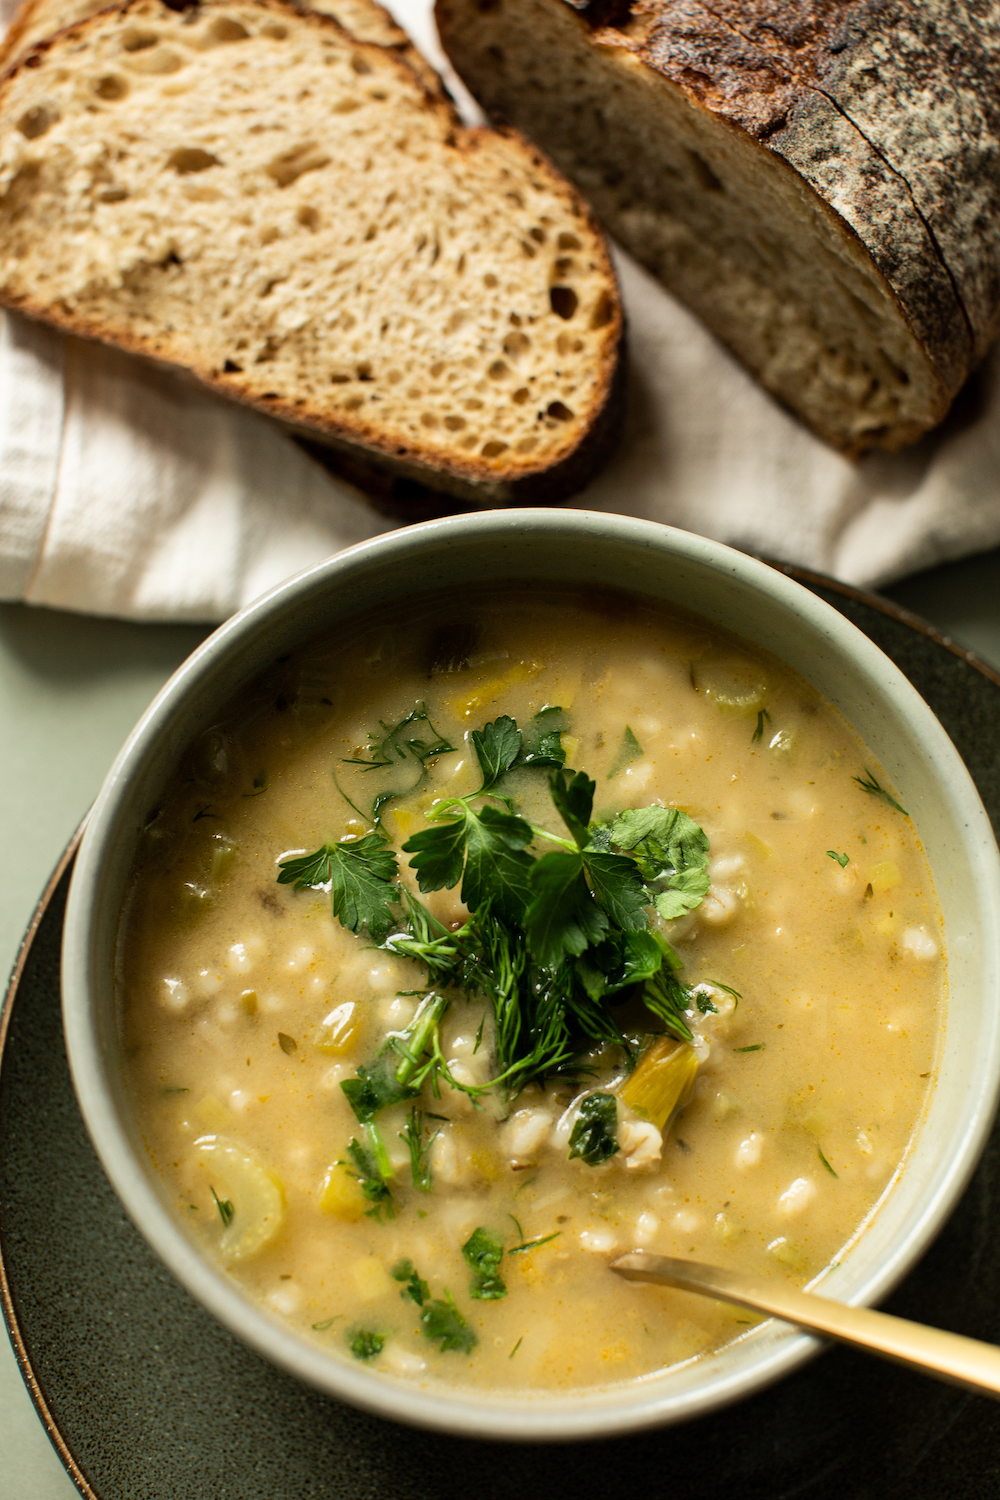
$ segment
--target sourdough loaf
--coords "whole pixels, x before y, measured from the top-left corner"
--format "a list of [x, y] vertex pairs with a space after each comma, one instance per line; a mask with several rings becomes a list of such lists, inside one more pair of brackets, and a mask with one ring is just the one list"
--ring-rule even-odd
[[362, 483], [431, 488], [474, 506], [561, 497], [584, 483], [611, 440], [619, 385], [621, 310], [606, 244], [574, 190], [515, 132], [465, 129], [441, 93], [429, 93], [410, 66], [385, 46], [361, 42], [333, 19], [275, 0], [211, 1], [179, 12], [153, 0], [134, 0], [73, 25], [22, 56], [0, 84], [0, 301], [73, 333], [96, 338], [187, 370], [207, 385], [278, 417], [329, 451]]
[[632, 0], [436, 0], [444, 48], [488, 113], [519, 125], [582, 188], [611, 232], [705, 320], [769, 390], [829, 442], [853, 454], [872, 446], [898, 449], [941, 420], [963, 380], [997, 332], [1000, 319], [1000, 10], [987, 0]]

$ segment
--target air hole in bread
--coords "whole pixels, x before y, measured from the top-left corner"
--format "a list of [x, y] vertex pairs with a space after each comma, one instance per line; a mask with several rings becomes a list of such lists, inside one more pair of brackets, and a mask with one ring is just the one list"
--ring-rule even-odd
[[521, 248], [526, 257], [530, 259], [533, 259], [537, 253], [535, 246], [529, 241], [526, 240], [521, 242]]
[[509, 367], [502, 360], [497, 360], [490, 365], [487, 372], [491, 379], [496, 380], [501, 380], [507, 377], [510, 373]]
[[564, 231], [558, 235], [557, 245], [560, 250], [568, 251], [581, 249], [581, 244], [578, 238], [574, 234]]
[[565, 320], [571, 319], [577, 310], [578, 300], [576, 292], [570, 287], [563, 285], [555, 285], [550, 288], [549, 296], [552, 309], [559, 317]]
[[598, 330], [608, 324], [614, 316], [614, 305], [609, 294], [604, 291], [599, 297], [595, 305], [590, 324], [591, 330]]
[[367, 362], [358, 363], [356, 370], [356, 376], [359, 381], [370, 382], [374, 380], [371, 364]]
[[447, 429], [451, 431], [461, 431], [466, 425], [465, 419], [458, 415], [454, 414], [450, 414], [444, 417], [444, 424]]
[[307, 205], [302, 205], [296, 211], [296, 219], [299, 224], [313, 232], [317, 231], [320, 226], [320, 215], [314, 207]]
[[537, 439], [534, 437], [527, 437], [520, 440], [516, 445], [516, 451], [525, 454], [532, 452], [537, 446]]
[[223, 373], [241, 373], [243, 367], [237, 362], [227, 357], [223, 365]]
[[180, 175], [200, 172], [221, 164], [215, 156], [201, 148], [189, 147], [181, 147], [174, 150], [168, 158], [167, 166], [172, 168]]
[[485, 288], [492, 290], [496, 288], [499, 284], [498, 279], [493, 273], [486, 273], [483, 279]]
[[213, 20], [208, 30], [207, 37], [211, 42], [223, 44], [248, 39], [250, 34], [242, 24], [234, 19], [226, 16], [220, 16]]
[[521, 387], [512, 394], [512, 401], [518, 405], [523, 405], [530, 399], [530, 390], [526, 387]]
[[122, 49], [127, 52], [133, 53], [148, 49], [157, 45], [159, 38], [157, 33], [132, 30], [124, 33], [121, 40]]
[[315, 142], [308, 141], [282, 152], [267, 165], [266, 170], [268, 174], [280, 188], [285, 188], [295, 182], [299, 177], [312, 170], [318, 170], [329, 163], [330, 157], [320, 149]]
[[581, 352], [584, 346], [582, 340], [571, 336], [565, 333], [559, 335], [556, 341], [557, 352], [561, 355], [566, 355]]
[[556, 277], [562, 280], [573, 270], [575, 263], [572, 257], [565, 256], [556, 259], [554, 270]]
[[541, 244], [545, 243], [546, 237], [545, 230], [538, 226], [534, 226], [529, 231], [530, 237], [538, 243]]
[[696, 152], [688, 148], [687, 155], [699, 185], [703, 190], [711, 192], [724, 192], [724, 186], [707, 162]]
[[357, 411], [364, 403], [364, 398], [359, 395], [352, 397], [343, 404], [346, 411]]
[[350, 383], [352, 377], [349, 374], [341, 372], [335, 372], [330, 375], [330, 383], [335, 384], [343, 384]]
[[59, 115], [55, 108], [42, 104], [30, 108], [21, 116], [17, 127], [20, 133], [27, 139], [32, 140], [37, 139], [45, 135], [59, 119]]
[[571, 409], [566, 406], [562, 401], [557, 400], [550, 403], [546, 410], [548, 416], [557, 421], [563, 422], [572, 420], [574, 415]]
[[477, 411], [482, 409], [484, 405], [483, 401], [475, 397], [471, 397], [464, 402], [466, 411]]
[[184, 65], [183, 59], [170, 48], [158, 46], [152, 50], [140, 52], [129, 60], [128, 65], [133, 71], [152, 76], [168, 75], [178, 72]]
[[439, 420], [436, 414], [429, 412], [423, 412], [420, 419], [422, 425], [426, 428], [431, 429], [435, 429], [439, 424]]
[[530, 348], [531, 342], [528, 336], [520, 332], [513, 332], [505, 337], [502, 347], [506, 355], [511, 358], [516, 359], [526, 353]]
[[351, 59], [351, 66], [354, 72], [359, 75], [366, 75], [372, 72], [371, 65], [365, 57], [359, 54], [354, 54]]
[[497, 457], [508, 449], [508, 444], [498, 440], [494, 439], [486, 442], [482, 447], [481, 452], [484, 457], [491, 458]]
[[110, 187], [100, 191], [97, 195], [97, 200], [102, 203], [112, 204], [124, 201], [130, 197], [129, 193], [125, 188], [119, 187]]
[[288, 28], [280, 23], [274, 23], [272, 22], [265, 25], [261, 28], [261, 33], [271, 39], [276, 40], [282, 40], [286, 38], [288, 34]]
[[92, 82], [91, 87], [94, 94], [101, 99], [107, 102], [114, 102], [123, 99], [129, 92], [129, 83], [119, 75], [105, 75]]

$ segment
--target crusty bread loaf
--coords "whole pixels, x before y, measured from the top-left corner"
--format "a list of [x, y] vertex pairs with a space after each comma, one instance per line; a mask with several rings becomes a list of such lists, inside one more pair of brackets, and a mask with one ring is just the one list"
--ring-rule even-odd
[[277, 0], [213, 0], [181, 12], [153, 0], [131, 0], [65, 30], [26, 53], [0, 83], [0, 301], [55, 325], [186, 369], [208, 385], [280, 418], [340, 452], [353, 475], [387, 475], [480, 505], [559, 497], [581, 486], [610, 442], [619, 385], [621, 310], [606, 244], [577, 195], [517, 133], [465, 129], [443, 97], [429, 94], [410, 67], [383, 46], [361, 43], [334, 20]]
[[589, 0], [437, 0], [437, 18], [445, 48], [463, 78], [491, 115], [516, 123], [582, 188], [611, 232], [700, 315], [771, 391], [829, 442], [853, 454], [875, 445], [896, 450], [941, 420], [968, 372], [997, 333], [1000, 310], [1000, 9], [982, 0]]

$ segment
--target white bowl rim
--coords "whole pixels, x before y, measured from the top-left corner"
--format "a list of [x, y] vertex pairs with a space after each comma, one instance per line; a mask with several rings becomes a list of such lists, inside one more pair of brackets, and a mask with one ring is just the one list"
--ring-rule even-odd
[[[800, 1365], [822, 1346], [803, 1332], [754, 1330], [763, 1351], [750, 1366], [691, 1389], [656, 1397], [653, 1378], [548, 1400], [520, 1397], [511, 1400], [411, 1384], [332, 1357], [270, 1317], [192, 1243], [151, 1182], [152, 1168], [133, 1149], [107, 1091], [88, 978], [91, 920], [101, 868], [132, 773], [197, 683], [283, 601], [335, 583], [339, 575], [454, 539], [483, 541], [510, 528], [547, 538], [572, 532], [667, 551], [698, 565], [730, 574], [821, 627], [833, 645], [859, 662], [882, 693], [916, 723], [940, 766], [947, 769], [967, 834], [965, 842], [991, 910], [1000, 913], [1000, 861], [987, 814], [959, 754], [925, 702], [895, 665], [839, 612], [776, 568], [714, 541], [653, 522], [598, 511], [529, 509], [475, 513], [428, 521], [359, 543], [277, 585], [221, 625], [177, 670], [144, 714], [121, 750], [90, 813], [76, 861], [65, 920], [62, 967], [64, 1025], [73, 1082], [93, 1145], [130, 1218], [182, 1285], [231, 1332], [273, 1363], [331, 1396], [389, 1418], [458, 1435], [506, 1440], [567, 1441], [617, 1436], [702, 1415], [769, 1385]], [[849, 1301], [864, 1306], [884, 1297], [923, 1253], [962, 1194], [985, 1144], [1000, 1094], [1000, 1004], [994, 1003], [977, 1055], [977, 1071], [988, 1085], [969, 1101], [955, 1158], [901, 1246], [853, 1288]], [[1000, 922], [990, 932], [992, 973], [1000, 976]]]

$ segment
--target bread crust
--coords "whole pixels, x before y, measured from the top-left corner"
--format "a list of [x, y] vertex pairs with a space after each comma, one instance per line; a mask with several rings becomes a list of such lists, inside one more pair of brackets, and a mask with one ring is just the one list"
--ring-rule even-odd
[[[704, 0], [634, 0], [626, 17], [614, 25], [588, 24], [587, 13], [571, 13], [563, 0], [547, 0], [567, 47], [603, 55], [622, 80], [634, 79], [637, 68], [648, 83], [673, 88], [721, 129], [735, 130], [766, 156], [797, 174], [860, 252], [871, 258], [901, 318], [926, 356], [936, 390], [919, 418], [873, 440], [897, 448], [941, 419], [968, 373], [1000, 327], [1000, 12], [982, 0]], [[527, 124], [514, 84], [491, 83], [481, 57], [470, 61], [470, 0], [436, 0], [445, 49], [490, 111]], [[829, 440], [852, 451], [852, 443], [801, 408], [799, 413]], [[572, 172], [568, 156], [541, 136], [563, 170]], [[599, 186], [597, 203], [608, 226], [620, 235], [620, 224], [603, 210]], [[487, 16], [476, 22], [485, 41]], [[915, 90], [925, 108], [913, 108]]]
[[[588, 408], [577, 412], [583, 431], [548, 460], [519, 459], [514, 466], [413, 441], [401, 443], [379, 430], [378, 425], [346, 413], [334, 416], [318, 411], [304, 411], [300, 403], [279, 391], [259, 393], [242, 372], [213, 370], [190, 359], [183, 336], [162, 329], [153, 337], [138, 337], [122, 329], [109, 329], [99, 321], [0, 286], [0, 303], [74, 336], [113, 345], [164, 366], [183, 371], [209, 389], [278, 420], [322, 457], [326, 466], [375, 491], [381, 503], [397, 505], [396, 514], [407, 514], [408, 497], [417, 494], [426, 509], [426, 492], [444, 494], [475, 508], [561, 499], [583, 485], [610, 454], [621, 427], [624, 319], [616, 274], [603, 235], [588, 205], [536, 147], [514, 129], [466, 128], [444, 92], [432, 92], [402, 57], [375, 43], [359, 42], [331, 15], [303, 9], [292, 0], [240, 0], [254, 8], [294, 18], [301, 25], [332, 29], [349, 38], [355, 51], [379, 50], [383, 64], [402, 70], [423, 92], [425, 109], [446, 119], [451, 148], [468, 157], [502, 138], [530, 171], [543, 177], [593, 239], [593, 252], [607, 291], [607, 333], [596, 369], [595, 392]], [[123, 0], [43, 40], [19, 57], [0, 79], [0, 112], [12, 82], [28, 71], [38, 75], [52, 51], [113, 19], [116, 23], [149, 5], [150, 0]], [[195, 10], [220, 8], [212, 0]]]

